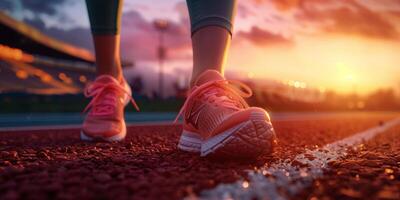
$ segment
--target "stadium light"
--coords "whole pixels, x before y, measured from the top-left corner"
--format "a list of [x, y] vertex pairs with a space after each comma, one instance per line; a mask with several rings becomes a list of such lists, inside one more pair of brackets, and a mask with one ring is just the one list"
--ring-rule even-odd
[[166, 49], [163, 43], [164, 43], [164, 34], [166, 30], [167, 30], [169, 26], [169, 22], [166, 20], [160, 19], [158, 19], [154, 21], [154, 27], [158, 30], [159, 34], [159, 45], [157, 50], [157, 54], [159, 63], [159, 82], [158, 80], [159, 88], [159, 94], [160, 98], [163, 98], [163, 83], [164, 85], [163, 69], [164, 61], [166, 57]]

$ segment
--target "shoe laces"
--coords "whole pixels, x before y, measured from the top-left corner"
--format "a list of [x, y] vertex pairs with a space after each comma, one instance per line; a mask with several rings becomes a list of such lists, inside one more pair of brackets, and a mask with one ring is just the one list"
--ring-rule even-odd
[[95, 82], [90, 84], [85, 88], [84, 93], [85, 97], [92, 98], [89, 104], [84, 109], [83, 113], [87, 111], [92, 108], [90, 114], [95, 116], [112, 114], [115, 110], [117, 99], [118, 94], [126, 94], [137, 111], [139, 111], [139, 108], [130, 93], [122, 86], [114, 81], [111, 81], [107, 83]]
[[[203, 84], [199, 86], [195, 86], [191, 91], [184, 104], [175, 119], [174, 123], [176, 123], [179, 118], [184, 112], [187, 108], [189, 104], [187, 103], [196, 98], [207, 102], [217, 107], [221, 107], [228, 108], [235, 110], [239, 110], [243, 108], [249, 107], [247, 103], [243, 98], [249, 98], [252, 94], [251, 88], [239, 81], [231, 80], [218, 80], [216, 81], [211, 81]], [[203, 109], [205, 106], [202, 106], [198, 109]]]

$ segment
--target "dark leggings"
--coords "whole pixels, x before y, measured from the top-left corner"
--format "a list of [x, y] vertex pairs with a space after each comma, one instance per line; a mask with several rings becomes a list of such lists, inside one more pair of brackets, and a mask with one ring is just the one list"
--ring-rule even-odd
[[[191, 23], [191, 29], [192, 35], [198, 30], [204, 27], [211, 26], [218, 26], [226, 29], [230, 33], [232, 34], [233, 24], [233, 19], [235, 14], [236, 0], [187, 0], [187, 2]], [[123, 0], [86, 0], [91, 28], [93, 34], [108, 35], [114, 35], [119, 34]]]
[[97, 35], [115, 35], [119, 34], [120, 30], [120, 26], [122, 10], [123, 0], [86, 0], [87, 7], [92, 34]]

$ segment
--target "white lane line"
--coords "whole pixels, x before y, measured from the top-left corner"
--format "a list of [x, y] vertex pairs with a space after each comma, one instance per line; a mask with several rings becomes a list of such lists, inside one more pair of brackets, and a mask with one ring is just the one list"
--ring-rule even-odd
[[292, 160], [287, 159], [281, 162], [273, 164], [270, 166], [264, 166], [257, 170], [249, 170], [248, 175], [248, 181], [240, 180], [230, 184], [221, 184], [213, 189], [201, 192], [199, 197], [193, 196], [189, 196], [184, 199], [209, 199], [214, 200], [249, 199], [264, 199], [285, 200], [294, 196], [312, 184], [313, 180], [323, 176], [323, 171], [328, 168], [328, 163], [342, 158], [346, 156], [348, 147], [357, 148], [357, 146], [379, 134], [384, 132], [393, 127], [400, 124], [400, 117], [385, 123], [381, 126], [376, 127], [354, 134], [354, 135], [324, 146], [315, 150], [308, 150], [304, 153], [298, 155]]

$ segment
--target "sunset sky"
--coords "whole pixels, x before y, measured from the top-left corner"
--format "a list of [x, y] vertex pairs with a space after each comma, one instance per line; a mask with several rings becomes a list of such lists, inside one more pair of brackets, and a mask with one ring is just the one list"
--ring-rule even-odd
[[[364, 94], [380, 87], [400, 87], [400, 0], [239, 0], [231, 51], [227, 67], [228, 72], [253, 75], [256, 79], [295, 80], [302, 81], [313, 87], [331, 89], [345, 93], [354, 91]], [[159, 18], [171, 20], [171, 27], [166, 34], [166, 43], [169, 48], [168, 55], [167, 72], [189, 74], [191, 65], [191, 48], [188, 15], [185, 2], [181, 0], [125, 0], [122, 27], [122, 58], [135, 61], [137, 65], [136, 69], [127, 71], [128, 75], [139, 73], [150, 78], [157, 70], [155, 50], [157, 43], [157, 34], [152, 25], [152, 21]], [[22, 7], [12, 0], [6, 0], [0, 3], [0, 8], [6, 10], [14, 16], [40, 29], [44, 32], [60, 39], [92, 50], [86, 7], [83, 0], [21, 1]]]

